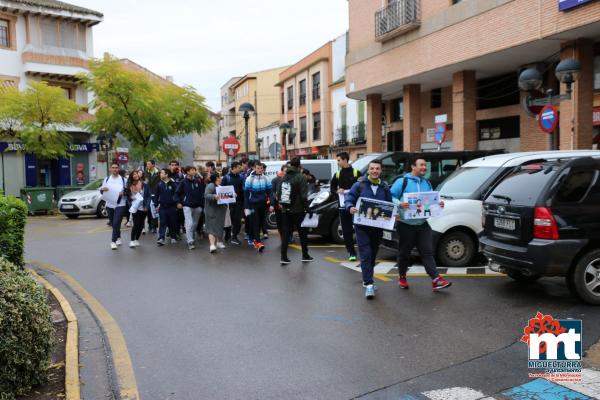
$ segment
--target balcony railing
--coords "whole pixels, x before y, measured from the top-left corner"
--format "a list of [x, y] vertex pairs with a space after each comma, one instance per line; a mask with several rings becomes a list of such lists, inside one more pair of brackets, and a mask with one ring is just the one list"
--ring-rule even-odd
[[383, 41], [419, 27], [421, 23], [420, 14], [420, 0], [395, 0], [385, 7], [379, 10], [375, 14], [375, 32], [376, 40]]
[[356, 144], [362, 144], [366, 143], [366, 136], [365, 134], [366, 128], [364, 123], [360, 123], [357, 125], [352, 127], [351, 143]]
[[335, 146], [346, 146], [348, 145], [347, 132], [347, 127], [348, 126], [344, 125], [341, 127], [336, 129], [335, 131], [334, 140]]

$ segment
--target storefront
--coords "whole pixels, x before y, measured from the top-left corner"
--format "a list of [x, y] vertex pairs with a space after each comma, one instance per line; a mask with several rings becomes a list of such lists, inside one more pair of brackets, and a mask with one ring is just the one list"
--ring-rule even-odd
[[17, 142], [0, 142], [0, 183], [6, 194], [13, 195], [18, 195], [22, 187], [29, 186], [44, 186], [49, 187], [77, 185], [82, 186], [93, 180], [98, 178], [98, 161], [97, 157], [99, 147], [98, 143], [73, 143], [69, 145], [70, 158], [61, 158], [54, 160], [41, 160], [33, 155], [25, 153], [22, 143]]
[[309, 147], [297, 149], [288, 149], [288, 159], [291, 159], [293, 157], [300, 157], [304, 159], [320, 159], [329, 158], [329, 146], [320, 146], [318, 147]]

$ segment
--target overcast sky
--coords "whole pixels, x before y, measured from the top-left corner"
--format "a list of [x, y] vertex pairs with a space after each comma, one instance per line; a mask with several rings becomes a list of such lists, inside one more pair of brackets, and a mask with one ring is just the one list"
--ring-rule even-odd
[[65, 0], [65, 1], [102, 12], [105, 21], [94, 27], [94, 55], [99, 58], [106, 50], [120, 58], [128, 58], [162, 76], [173, 75], [176, 83], [193, 85], [207, 100], [207, 104], [215, 111], [220, 111], [220, 88], [230, 77], [243, 75], [250, 72], [292, 64], [330, 40], [344, 33], [348, 26], [347, 0], [304, 0], [300, 1], [282, 0], [119, 0]]

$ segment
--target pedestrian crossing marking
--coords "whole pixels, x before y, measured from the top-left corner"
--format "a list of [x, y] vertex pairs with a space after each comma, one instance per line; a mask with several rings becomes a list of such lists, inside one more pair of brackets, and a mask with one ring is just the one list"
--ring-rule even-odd
[[[486, 267], [447, 268], [441, 267], [437, 269], [440, 271], [440, 275], [452, 277], [504, 277], [507, 275], [493, 271]], [[377, 263], [374, 269], [374, 274], [384, 277], [397, 276], [397, 270], [395, 262], [383, 261]], [[417, 277], [428, 276], [428, 275], [424, 266], [411, 266], [408, 271], [407, 276]], [[359, 272], [361, 271], [360, 262], [348, 262], [344, 261], [339, 263], [343, 267]], [[327, 256], [326, 261], [336, 262], [337, 259]], [[483, 273], [478, 272], [483, 270]], [[479, 271], [476, 273], [473, 271]]]
[[485, 395], [479, 391], [466, 387], [454, 387], [452, 388], [443, 389], [424, 392], [423, 391], [423, 395], [432, 400], [478, 400], [482, 399]]

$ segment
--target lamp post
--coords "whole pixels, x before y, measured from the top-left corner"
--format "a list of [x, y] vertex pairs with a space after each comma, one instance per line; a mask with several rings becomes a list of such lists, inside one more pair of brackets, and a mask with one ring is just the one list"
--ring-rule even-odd
[[281, 125], [280, 123], [280, 129], [282, 132], [282, 139], [283, 143], [282, 143], [285, 155], [285, 159], [286, 161], [288, 157], [287, 150], [287, 137], [288, 131], [292, 129], [291, 128], [290, 124], [286, 123], [282, 123]]
[[[555, 70], [555, 75], [560, 82], [566, 85], [566, 91], [564, 94], [554, 95], [552, 89], [545, 90], [546, 97], [534, 99], [532, 94], [542, 88], [543, 80], [542, 74], [535, 68], [524, 69], [519, 76], [518, 83], [520, 89], [527, 92], [527, 96], [523, 99], [523, 107], [526, 113], [532, 118], [538, 115], [531, 111], [531, 107], [543, 107], [547, 105], [554, 105], [566, 100], [571, 100], [572, 96], [572, 84], [576, 81], [578, 73], [581, 71], [581, 65], [576, 59], [563, 59], [557, 66]], [[552, 151], [555, 147], [554, 140], [554, 133], [549, 136], [549, 146]], [[572, 138], [574, 134], [574, 121], [573, 119], [571, 128]]]
[[245, 102], [247, 103], [242, 103], [239, 108], [239, 112], [243, 113], [243, 118], [245, 122], [245, 148], [246, 158], [250, 157], [249, 156], [249, 126], [248, 122], [250, 117], [250, 112], [254, 112], [255, 110], [254, 106], [252, 104]]

